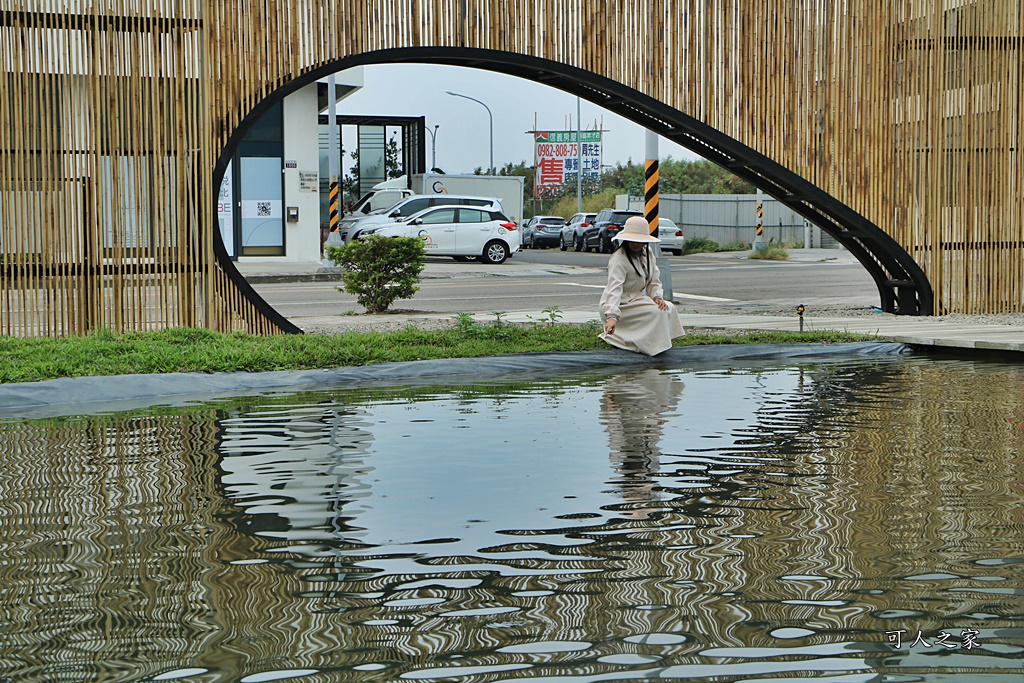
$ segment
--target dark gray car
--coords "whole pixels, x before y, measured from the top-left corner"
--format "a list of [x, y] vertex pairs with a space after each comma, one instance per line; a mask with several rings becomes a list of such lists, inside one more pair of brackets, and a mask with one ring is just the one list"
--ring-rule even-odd
[[622, 229], [625, 222], [630, 216], [643, 216], [642, 212], [634, 210], [625, 210], [605, 209], [598, 213], [593, 222], [585, 229], [581, 238], [581, 246], [576, 251], [589, 251], [593, 249], [602, 253], [610, 253], [615, 247], [612, 238]]

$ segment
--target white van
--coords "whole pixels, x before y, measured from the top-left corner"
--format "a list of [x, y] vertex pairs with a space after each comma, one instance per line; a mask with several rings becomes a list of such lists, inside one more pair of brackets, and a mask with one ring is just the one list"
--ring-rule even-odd
[[404, 199], [418, 193], [408, 188], [407, 177], [403, 176], [376, 184], [370, 191], [365, 194], [346, 212], [345, 217], [353, 219], [388, 209]]
[[358, 237], [366, 228], [403, 220], [425, 209], [436, 206], [467, 206], [490, 207], [503, 211], [500, 199], [493, 197], [477, 197], [441, 194], [443, 195], [416, 195], [405, 199], [384, 211], [372, 213], [368, 215], [341, 221], [338, 230], [341, 240], [346, 243]]

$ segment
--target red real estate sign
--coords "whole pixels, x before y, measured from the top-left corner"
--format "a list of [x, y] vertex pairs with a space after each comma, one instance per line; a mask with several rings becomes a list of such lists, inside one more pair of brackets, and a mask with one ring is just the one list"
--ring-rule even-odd
[[535, 135], [536, 159], [535, 195], [539, 197], [551, 193], [565, 183], [575, 181], [578, 173], [582, 171], [585, 180], [590, 177], [596, 178], [600, 175], [602, 131], [581, 131], [578, 142], [577, 131], [537, 131]]

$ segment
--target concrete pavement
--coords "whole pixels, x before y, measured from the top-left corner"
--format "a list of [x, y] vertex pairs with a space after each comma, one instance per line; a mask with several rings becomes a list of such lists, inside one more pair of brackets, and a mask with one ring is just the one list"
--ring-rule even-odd
[[[1024, 352], [1024, 325], [1011, 318], [995, 321], [985, 316], [913, 317], [865, 311], [861, 315], [816, 317], [814, 313], [814, 301], [807, 301], [808, 310], [804, 320], [804, 330], [834, 330], [874, 335], [880, 339], [920, 346], [1014, 352]], [[547, 266], [518, 262], [514, 258], [499, 266], [430, 259], [423, 274], [424, 278], [514, 276], [555, 273], [568, 275], [595, 269], [572, 266]], [[801, 321], [794, 310], [790, 316], [735, 313], [720, 314], [680, 313], [680, 319], [684, 327], [732, 330], [799, 331]], [[254, 282], [309, 280], [313, 279], [338, 280], [338, 272], [325, 269], [321, 263], [248, 262], [239, 264], [239, 271]], [[506, 322], [538, 322], [583, 323], [599, 318], [596, 305], [592, 308], [539, 311], [512, 311], [502, 316]], [[826, 249], [790, 249], [790, 262], [855, 262], [854, 257], [844, 250]], [[409, 313], [405, 316], [391, 313], [384, 316], [358, 316], [362, 324], [372, 324], [375, 317], [394, 325], [400, 317], [411, 323], [418, 319], [451, 320], [451, 315]], [[308, 325], [321, 329], [337, 319], [304, 318]], [[701, 254], [702, 258], [738, 258], [744, 254], [733, 253]], [[482, 322], [495, 320], [492, 313], [481, 311], [473, 313]]]

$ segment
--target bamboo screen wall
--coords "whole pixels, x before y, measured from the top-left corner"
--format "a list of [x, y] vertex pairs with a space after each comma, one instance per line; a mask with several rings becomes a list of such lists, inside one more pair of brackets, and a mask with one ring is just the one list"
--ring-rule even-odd
[[226, 275], [233, 267], [216, 260], [213, 166], [244, 115], [279, 88], [346, 58], [386, 48], [442, 46], [503, 50], [568, 64], [630, 86], [719, 130], [802, 176], [887, 231], [922, 265], [934, 288], [937, 313], [1021, 311], [1024, 304], [1024, 232], [1019, 155], [1022, 21], [1020, 0], [894, 0], [859, 3], [814, 0], [1, 0], [0, 10], [0, 258], [0, 334], [71, 335], [99, 326], [135, 330], [184, 325], [273, 333], [277, 327]]

